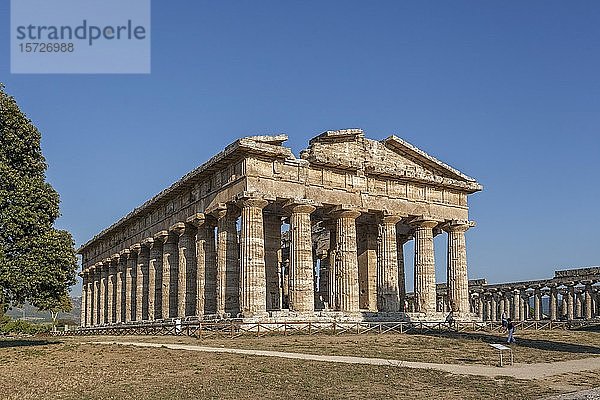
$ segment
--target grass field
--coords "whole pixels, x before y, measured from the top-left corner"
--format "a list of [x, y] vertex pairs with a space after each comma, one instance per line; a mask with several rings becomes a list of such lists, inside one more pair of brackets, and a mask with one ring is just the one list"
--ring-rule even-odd
[[[600, 386], [600, 370], [554, 376], [541, 380], [522, 380], [453, 375], [439, 371], [381, 366], [351, 365], [227, 354], [214, 354], [162, 348], [139, 348], [128, 346], [83, 344], [79, 342], [94, 340], [114, 340], [114, 337], [77, 337], [56, 339], [0, 339], [0, 392], [5, 399], [30, 399], [47, 398], [70, 399], [190, 399], [195, 398], [253, 399], [258, 398], [359, 399], [395, 398], [428, 399], [448, 398], [459, 399], [476, 399], [497, 398], [534, 399], [561, 392]], [[487, 349], [487, 342], [499, 338], [476, 334], [466, 335], [389, 335], [303, 336], [226, 339], [200, 339], [177, 337], [150, 337], [118, 338], [124, 340], [185, 343], [242, 348], [269, 349], [317, 354], [353, 355], [460, 364], [487, 364], [496, 362], [496, 355]], [[593, 332], [524, 332], [519, 332], [519, 343], [515, 350], [519, 362], [544, 362], [600, 355], [600, 334]]]

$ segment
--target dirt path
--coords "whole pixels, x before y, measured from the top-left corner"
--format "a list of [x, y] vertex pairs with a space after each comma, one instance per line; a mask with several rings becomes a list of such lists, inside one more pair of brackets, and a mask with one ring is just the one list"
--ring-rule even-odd
[[194, 345], [159, 343], [102, 341], [83, 343], [108, 345], [112, 344], [159, 348], [163, 347], [168, 349], [220, 353], [226, 353], [284, 358], [326, 362], [394, 366], [408, 368], [431, 369], [443, 371], [455, 374], [493, 377], [498, 376], [508, 376], [520, 379], [538, 379], [566, 373], [600, 369], [600, 357], [594, 357], [582, 359], [549, 363], [523, 364], [518, 363], [513, 366], [498, 367], [477, 365], [445, 364], [405, 361], [390, 359], [357, 357], [351, 356], [333, 356], [274, 351], [227, 348], [209, 347]]

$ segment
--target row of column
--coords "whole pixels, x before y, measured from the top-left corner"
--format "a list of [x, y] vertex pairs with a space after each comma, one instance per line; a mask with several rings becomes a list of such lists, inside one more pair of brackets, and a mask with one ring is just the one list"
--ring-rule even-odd
[[[485, 320], [500, 321], [503, 314], [515, 320], [525, 320], [529, 319], [536, 320], [548, 319], [552, 320], [581, 318], [590, 319], [600, 315], [598, 309], [599, 303], [598, 299], [599, 295], [598, 290], [593, 286], [593, 282], [589, 281], [585, 283], [581, 291], [577, 291], [574, 284], [568, 285], [564, 288], [559, 288], [555, 284], [546, 289], [539, 287], [534, 288], [532, 292], [522, 288], [494, 293], [480, 292], [475, 298], [479, 314]], [[544, 295], [548, 295], [548, 314], [543, 314], [543, 299]]]
[[[245, 317], [268, 315], [266, 311], [282, 308], [280, 273], [281, 217], [264, 212], [267, 201], [260, 197], [241, 197], [235, 204], [224, 205], [207, 214], [197, 214], [87, 269], [82, 274], [84, 283], [82, 321], [85, 326], [211, 314], [234, 317], [240, 314]], [[356, 219], [361, 213], [356, 210], [339, 207], [327, 216], [331, 239], [327, 266], [327, 299], [330, 309], [350, 313], [359, 312], [359, 290], [356, 227]], [[289, 310], [301, 313], [312, 313], [315, 309], [314, 271], [311, 229], [311, 215], [317, 208], [308, 201], [290, 201], [284, 205], [290, 225], [289, 284]], [[383, 312], [402, 311], [401, 302], [405, 294], [402, 244], [408, 239], [408, 235], [397, 235], [396, 226], [403, 216], [385, 214], [380, 218], [378, 234], [377, 281], [377, 310]], [[433, 229], [440, 225], [437, 221], [419, 220], [413, 222], [415, 245], [415, 312], [431, 313], [436, 311], [436, 298]], [[468, 224], [448, 224], [443, 227], [448, 233], [448, 289], [453, 311], [469, 312], [469, 297], [464, 232], [469, 228]], [[239, 241], [236, 223], [239, 215], [240, 219]]]

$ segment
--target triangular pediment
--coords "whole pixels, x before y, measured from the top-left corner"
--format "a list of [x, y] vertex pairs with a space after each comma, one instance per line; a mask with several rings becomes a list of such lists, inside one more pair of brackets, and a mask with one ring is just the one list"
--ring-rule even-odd
[[339, 131], [327, 131], [311, 140], [309, 148], [302, 153], [302, 158], [312, 163], [339, 169], [361, 170], [368, 175], [380, 175], [394, 177], [399, 179], [423, 181], [442, 186], [452, 186], [461, 188], [468, 192], [474, 192], [482, 189], [481, 185], [474, 179], [453, 168], [398, 137], [392, 136], [380, 141], [365, 138], [361, 129], [348, 129]]

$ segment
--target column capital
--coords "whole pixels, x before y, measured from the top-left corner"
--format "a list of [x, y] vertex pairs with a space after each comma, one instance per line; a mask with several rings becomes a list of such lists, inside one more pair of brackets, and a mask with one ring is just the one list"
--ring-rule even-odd
[[131, 246], [130, 247], [130, 252], [132, 253], [139, 254], [141, 251], [141, 243], [136, 243]]
[[177, 222], [169, 227], [169, 231], [175, 234], [180, 237], [186, 233], [187, 230], [189, 233], [190, 227], [194, 226], [192, 225], [188, 225], [187, 226], [185, 222]]
[[266, 200], [262, 198], [258, 197], [241, 197], [237, 199], [237, 203], [238, 207], [243, 208], [247, 207], [254, 208], [262, 209], [270, 203]]
[[163, 244], [168, 240], [169, 234], [167, 230], [163, 230], [158, 232], [153, 236], [153, 240], [161, 243], [162, 244]]
[[476, 226], [475, 222], [473, 221], [462, 221], [455, 220], [445, 223], [442, 227], [442, 229], [447, 232], [465, 232], [472, 227]]
[[228, 216], [232, 215], [236, 209], [236, 206], [232, 203], [219, 203], [211, 209], [205, 213], [208, 214], [219, 220]]
[[103, 266], [108, 267], [110, 265], [111, 259], [112, 258], [106, 258], [101, 262]]
[[411, 222], [411, 226], [415, 227], [416, 228], [427, 228], [431, 229], [434, 228], [439, 225], [440, 221], [432, 219], [429, 219], [421, 218]]
[[210, 215], [208, 215], [204, 213], [195, 213], [186, 219], [186, 223], [193, 225], [197, 228], [199, 228], [204, 225], [210, 225], [214, 226], [215, 224], [214, 217]]
[[354, 207], [349, 206], [345, 205], [338, 205], [340, 206], [336, 206], [332, 211], [331, 209], [331, 215], [335, 218], [349, 218], [354, 219], [358, 218], [361, 214], [361, 211]]
[[129, 258], [130, 254], [130, 250], [128, 249], [123, 249], [119, 254], [120, 258], [123, 259], [127, 260]]
[[286, 211], [292, 213], [299, 213], [310, 214], [316, 210], [315, 203], [307, 199], [289, 199], [283, 206]]
[[115, 253], [110, 257], [111, 263], [116, 264], [119, 262], [120, 257], [120, 253]]
[[141, 245], [145, 247], [150, 249], [152, 248], [154, 244], [154, 239], [151, 237], [145, 238], [147, 239], [142, 240]]
[[403, 218], [407, 217], [407, 215], [397, 214], [387, 211], [383, 211], [380, 215], [380, 222], [386, 224], [396, 224], [402, 220]]

